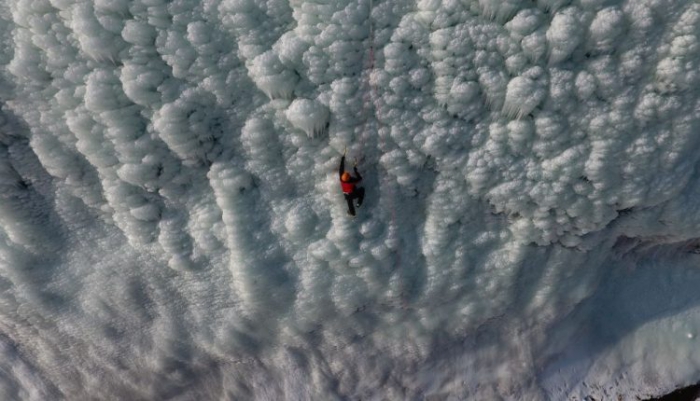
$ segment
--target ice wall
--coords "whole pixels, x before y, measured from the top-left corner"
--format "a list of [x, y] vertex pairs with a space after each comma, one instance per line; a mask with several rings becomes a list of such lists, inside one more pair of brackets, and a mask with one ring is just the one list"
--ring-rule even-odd
[[[678, 0], [398, 1], [163, 0], [124, 1], [20, 0], [0, 5], [0, 368], [0, 393], [3, 399], [334, 399], [551, 399], [651, 395], [698, 380], [700, 359], [695, 350], [700, 297], [695, 295], [698, 231], [700, 220], [697, 167], [700, 124], [700, 4]], [[349, 220], [337, 180], [337, 164], [345, 147], [363, 174], [367, 197], [357, 219]], [[673, 365], [674, 355], [688, 355], [683, 363]]]

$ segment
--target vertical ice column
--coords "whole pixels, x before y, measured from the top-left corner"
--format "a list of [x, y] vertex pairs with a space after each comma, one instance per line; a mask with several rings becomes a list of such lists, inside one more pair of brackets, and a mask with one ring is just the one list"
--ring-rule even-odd
[[240, 299], [242, 312], [249, 316], [265, 311], [278, 311], [289, 304], [293, 288], [284, 269], [284, 259], [278, 244], [265, 238], [269, 234], [266, 220], [268, 216], [264, 215], [265, 208], [257, 206], [256, 189], [252, 178], [249, 173], [239, 167], [218, 162], [213, 164], [208, 176], [215, 195], [217, 205], [221, 210], [227, 236], [227, 244], [230, 253], [229, 264], [233, 288]]

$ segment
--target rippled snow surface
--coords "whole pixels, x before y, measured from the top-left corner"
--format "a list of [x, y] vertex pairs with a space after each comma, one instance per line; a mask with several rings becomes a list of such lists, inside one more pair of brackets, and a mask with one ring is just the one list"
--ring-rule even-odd
[[[695, 251], [700, 239], [700, 3], [690, 0], [372, 0], [340, 1], [264, 0], [12, 0], [0, 5], [0, 400], [537, 400], [626, 399], [657, 394], [700, 378], [700, 260]], [[365, 178], [366, 201], [355, 220], [347, 218], [336, 169], [345, 147]]]

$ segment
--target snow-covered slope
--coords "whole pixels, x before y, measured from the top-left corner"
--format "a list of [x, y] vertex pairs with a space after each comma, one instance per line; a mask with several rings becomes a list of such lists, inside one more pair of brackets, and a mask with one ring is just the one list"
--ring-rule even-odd
[[[657, 394], [700, 379], [700, 294], [700, 258], [692, 252], [700, 243], [700, 151], [700, 4], [692, 0], [422, 0], [292, 1], [221, 0], [16, 0], [0, 6], [0, 399], [257, 400], [403, 399], [547, 400], [624, 399]], [[358, 158], [368, 197], [355, 220], [347, 218], [336, 169], [346, 146], [351, 159]]]

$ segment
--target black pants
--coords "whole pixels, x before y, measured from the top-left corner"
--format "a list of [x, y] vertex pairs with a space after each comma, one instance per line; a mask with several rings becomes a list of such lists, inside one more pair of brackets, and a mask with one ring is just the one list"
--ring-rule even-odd
[[365, 193], [364, 188], [355, 188], [354, 191], [349, 194], [343, 194], [346, 200], [348, 205], [348, 211], [350, 215], [355, 216], [355, 206], [353, 201], [357, 198], [357, 207], [360, 207], [362, 205]]

